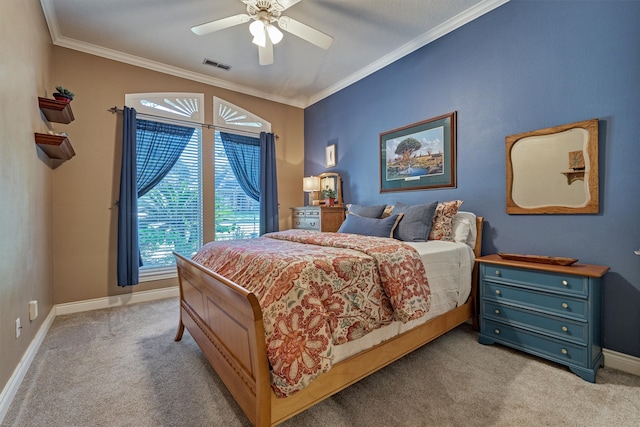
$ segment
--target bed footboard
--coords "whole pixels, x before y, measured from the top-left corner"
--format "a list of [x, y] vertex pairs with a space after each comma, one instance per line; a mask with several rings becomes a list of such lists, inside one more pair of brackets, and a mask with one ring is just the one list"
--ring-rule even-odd
[[262, 313], [256, 296], [238, 285], [178, 254], [174, 253], [177, 262], [180, 290], [180, 322], [175, 340], [180, 341], [185, 327], [198, 344], [210, 363], [250, 420], [256, 426], [271, 425], [270, 378]]

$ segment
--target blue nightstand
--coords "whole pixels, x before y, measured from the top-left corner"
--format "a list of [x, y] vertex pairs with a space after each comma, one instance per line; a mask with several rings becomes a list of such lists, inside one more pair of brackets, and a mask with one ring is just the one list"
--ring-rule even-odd
[[567, 366], [586, 381], [594, 382], [598, 368], [603, 365], [602, 342], [602, 278], [610, 267], [575, 263], [569, 266], [562, 266], [502, 259], [499, 255], [489, 255], [475, 259], [479, 264], [479, 304], [480, 332], [478, 340], [482, 344], [498, 343], [542, 357]]

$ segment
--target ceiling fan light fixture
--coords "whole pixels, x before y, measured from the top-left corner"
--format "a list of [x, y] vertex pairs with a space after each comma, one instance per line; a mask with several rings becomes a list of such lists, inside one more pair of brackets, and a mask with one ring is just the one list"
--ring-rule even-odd
[[265, 26], [263, 22], [262, 21], [258, 19], [259, 20], [255, 20], [250, 24], [249, 28], [250, 32], [255, 38], [264, 37], [264, 30]]
[[281, 41], [283, 37], [283, 33], [277, 28], [273, 25], [269, 23], [266, 27], [269, 37], [271, 41], [274, 45], [279, 43]]
[[252, 43], [256, 44], [257, 46], [262, 47], [264, 48], [266, 45], [266, 38], [264, 35], [261, 37], [259, 36], [255, 37], [252, 39]]

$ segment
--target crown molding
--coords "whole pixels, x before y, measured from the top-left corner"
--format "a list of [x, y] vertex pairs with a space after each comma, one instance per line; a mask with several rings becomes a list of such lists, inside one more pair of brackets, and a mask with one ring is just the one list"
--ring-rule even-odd
[[485, 0], [448, 20], [436, 27], [381, 58], [355, 73], [309, 98], [306, 107], [311, 105], [333, 94], [366, 77], [424, 46], [451, 32], [510, 1], [511, 0]]
[[368, 76], [405, 56], [510, 1], [508, 0], [485, 0], [457, 15], [392, 52], [333, 85], [307, 98], [290, 98], [278, 96], [224, 80], [193, 72], [140, 57], [61, 36], [57, 18], [53, 7], [52, 0], [40, 0], [44, 14], [51, 36], [54, 45], [71, 49], [174, 76], [226, 89], [303, 109], [335, 93]]

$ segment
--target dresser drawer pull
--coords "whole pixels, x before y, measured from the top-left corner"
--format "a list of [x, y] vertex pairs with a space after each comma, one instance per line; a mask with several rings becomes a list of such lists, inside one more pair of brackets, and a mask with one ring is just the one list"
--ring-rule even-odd
[[500, 334], [500, 330], [498, 329], [496, 329], [494, 330], [495, 334]]
[[565, 349], [563, 348], [562, 347], [561, 352], [563, 355], [567, 355], [568, 353], [569, 352]]
[[500, 310], [499, 309], [495, 309], [495, 314], [500, 314]]
[[501, 274], [499, 270], [496, 270], [495, 273], [496, 276], [500, 276], [500, 274]]
[[565, 280], [564, 280], [560, 283], [564, 286], [568, 286], [568, 282]]
[[310, 226], [316, 226], [316, 223], [314, 222], [310, 222]]
[[566, 309], [568, 309], [569, 305], [566, 303], [562, 303], [562, 307]]
[[496, 295], [501, 295], [501, 291], [499, 290], [497, 290], [495, 291]]
[[569, 329], [565, 326], [562, 326], [561, 330], [564, 332], [567, 332], [568, 330]]

